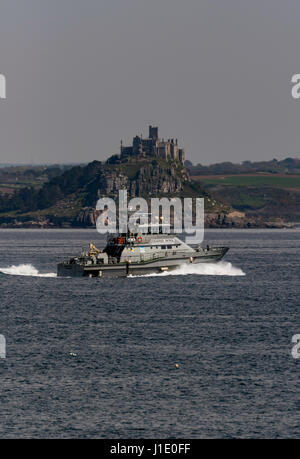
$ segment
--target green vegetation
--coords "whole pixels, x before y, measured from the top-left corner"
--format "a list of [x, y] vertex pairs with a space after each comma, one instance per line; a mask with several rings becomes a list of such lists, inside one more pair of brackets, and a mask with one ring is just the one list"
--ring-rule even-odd
[[189, 161], [184, 162], [189, 172], [192, 176], [204, 175], [228, 174], [251, 174], [259, 173], [282, 174], [300, 174], [300, 159], [292, 158], [286, 158], [286, 159], [279, 161], [275, 159], [268, 161], [253, 162], [249, 161], [245, 161], [240, 164], [236, 164], [229, 162], [224, 162], [205, 166], [200, 164], [194, 165]]
[[229, 176], [211, 177], [206, 177], [202, 178], [201, 176], [197, 177], [198, 181], [206, 185], [237, 186], [247, 186], [262, 187], [267, 186], [285, 188], [300, 188], [300, 175], [297, 177], [293, 176], [259, 175], [227, 175]]
[[[72, 166], [6, 167], [0, 170], [0, 225], [19, 225], [43, 221], [50, 225], [86, 225], [88, 212], [93, 210], [98, 197], [103, 196], [116, 197], [120, 188], [127, 188], [133, 196], [138, 195], [147, 198], [156, 197], [205, 197], [205, 214], [213, 215], [217, 222], [224, 219], [219, 216], [236, 210], [242, 211], [245, 217], [258, 218], [259, 223], [278, 217], [292, 222], [300, 221], [300, 169], [297, 173], [300, 160], [289, 159], [279, 162], [253, 163], [247, 162], [240, 165], [225, 163], [206, 167], [207, 175], [203, 175], [203, 166], [199, 176], [193, 173], [197, 167], [189, 163], [188, 168], [195, 179], [190, 181], [186, 170], [179, 161], [170, 160], [154, 157], [129, 158], [121, 161], [118, 156], [109, 158], [105, 163], [97, 161], [82, 166]], [[252, 173], [236, 173], [239, 168], [252, 168]], [[207, 169], [214, 170], [214, 175], [208, 174]], [[255, 169], [264, 169], [264, 173], [258, 173]], [[267, 168], [273, 168], [272, 173], [266, 173]], [[287, 173], [281, 172], [284, 167]]]
[[[184, 183], [188, 181], [188, 176], [184, 167], [177, 161], [165, 161], [152, 157], [119, 162], [109, 160], [105, 163], [95, 161], [84, 166], [76, 166], [69, 170], [62, 171], [38, 186], [32, 183], [28, 186], [24, 186], [11, 192], [0, 193], [0, 215], [2, 222], [8, 223], [8, 219], [16, 218], [20, 220], [24, 218], [51, 217], [51, 221], [61, 218], [75, 218], [84, 207], [94, 207], [99, 195], [116, 196], [119, 189], [127, 186], [129, 190], [138, 190], [140, 196], [148, 197], [153, 195], [168, 194], [168, 189], [175, 189], [174, 194], [183, 193], [182, 188]], [[201, 184], [194, 184], [195, 192], [202, 189]]]
[[135, 178], [137, 174], [141, 167], [145, 166], [150, 163], [148, 162], [150, 161], [141, 161], [143, 162], [134, 163], [130, 163], [122, 164], [118, 167], [116, 168], [119, 170], [131, 180]]
[[0, 195], [11, 194], [20, 189], [25, 187], [39, 189], [52, 178], [62, 174], [65, 170], [70, 169], [71, 166], [12, 166], [0, 168]]
[[257, 209], [259, 209], [263, 208], [266, 204], [266, 199], [262, 196], [252, 196], [246, 192], [248, 191], [246, 189], [244, 192], [240, 192], [239, 194], [235, 196], [231, 202], [232, 207], [238, 210]]
[[221, 202], [225, 205], [234, 209], [256, 217], [261, 217], [266, 220], [278, 217], [290, 221], [295, 222], [300, 220], [300, 192], [299, 188], [287, 188], [278, 186], [252, 186], [243, 186], [240, 184], [236, 186], [227, 184], [226, 186], [219, 182], [217, 185], [212, 184], [203, 186], [217, 202]]
[[84, 167], [76, 166], [69, 170], [61, 171], [40, 187], [24, 187], [15, 191], [13, 194], [0, 194], [0, 213], [12, 212], [16, 210], [21, 213], [32, 212], [49, 208], [53, 206], [58, 202], [61, 201], [73, 193], [78, 192], [91, 181], [95, 179], [101, 167], [102, 163], [95, 161]]

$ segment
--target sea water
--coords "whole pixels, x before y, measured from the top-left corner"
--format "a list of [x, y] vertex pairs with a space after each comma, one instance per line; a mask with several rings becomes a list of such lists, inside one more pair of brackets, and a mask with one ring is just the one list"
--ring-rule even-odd
[[29, 438], [204, 438], [299, 437], [299, 360], [292, 357], [292, 336], [300, 332], [299, 293], [300, 230], [210, 230], [206, 232], [205, 243], [231, 246], [221, 263], [178, 268], [175, 272], [116, 279], [56, 278], [56, 263], [87, 248], [90, 241], [101, 247], [104, 240], [93, 230], [0, 230], [0, 333], [6, 339], [6, 358], [0, 359], [0, 438]]

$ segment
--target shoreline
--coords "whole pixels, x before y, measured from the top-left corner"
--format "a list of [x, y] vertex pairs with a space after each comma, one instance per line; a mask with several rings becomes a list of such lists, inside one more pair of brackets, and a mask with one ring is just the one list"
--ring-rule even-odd
[[[291, 231], [300, 230], [300, 223], [293, 226], [273, 227], [232, 227], [228, 228], [224, 227], [205, 227], [204, 230], [206, 232], [220, 231], [237, 232], [250, 231], [248, 232], [257, 231]], [[13, 231], [59, 231], [76, 231], [80, 232], [89, 231], [98, 231], [95, 227], [44, 227], [0, 227], [0, 232]]]

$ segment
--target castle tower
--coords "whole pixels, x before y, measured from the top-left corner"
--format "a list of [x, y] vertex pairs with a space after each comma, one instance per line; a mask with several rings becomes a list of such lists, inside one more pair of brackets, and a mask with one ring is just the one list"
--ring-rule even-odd
[[133, 140], [132, 147], [132, 151], [134, 155], [142, 155], [143, 153], [142, 143], [142, 139], [138, 136], [135, 136]]
[[184, 165], [185, 159], [185, 150], [183, 149], [179, 149], [179, 161], [180, 161], [182, 165]]
[[150, 138], [156, 141], [157, 139], [158, 141], [158, 127], [155, 127], [150, 125], [149, 128], [149, 138]]
[[173, 141], [175, 140], [171, 139], [170, 147], [170, 151], [171, 157], [173, 160], [177, 160], [179, 157], [179, 150], [178, 145]]

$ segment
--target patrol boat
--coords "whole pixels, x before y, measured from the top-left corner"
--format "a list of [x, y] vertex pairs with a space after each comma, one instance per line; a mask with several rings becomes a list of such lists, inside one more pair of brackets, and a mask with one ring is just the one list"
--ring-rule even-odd
[[108, 237], [106, 247], [102, 250], [97, 249], [93, 243], [89, 243], [89, 250], [77, 256], [62, 262], [57, 265], [57, 276], [117, 277], [125, 277], [131, 275], [143, 275], [173, 270], [184, 264], [212, 263], [220, 261], [230, 248], [226, 247], [208, 246], [202, 248], [200, 244], [194, 248], [184, 242], [175, 234], [158, 233], [154, 234], [132, 233], [129, 232], [125, 234], [123, 233]]

